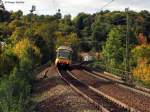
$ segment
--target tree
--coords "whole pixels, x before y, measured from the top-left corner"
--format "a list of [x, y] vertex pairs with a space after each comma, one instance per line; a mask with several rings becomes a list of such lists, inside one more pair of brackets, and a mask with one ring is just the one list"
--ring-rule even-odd
[[20, 20], [23, 16], [23, 12], [20, 10], [16, 12], [12, 12], [11, 15], [11, 19], [14, 20]]
[[13, 33], [12, 34], [9, 39], [10, 43], [14, 45], [19, 41], [25, 36], [25, 30], [27, 30], [23, 27], [14, 27], [15, 29]]
[[38, 64], [40, 59], [39, 56], [40, 58], [40, 53], [39, 49], [35, 46], [31, 44], [27, 38], [23, 38], [25, 39], [20, 40], [15, 46], [13, 49], [14, 54], [17, 56], [20, 61], [20, 63], [22, 62], [26, 64], [22, 66], [26, 67], [24, 66], [28, 65], [29, 69], [28, 67], [28, 70], [32, 69], [33, 65], [34, 65]]
[[11, 20], [10, 19], [10, 13], [8, 11], [4, 10], [0, 10], [0, 22], [3, 22]]
[[142, 58], [142, 60], [146, 59], [148, 62], [149, 65], [150, 63], [150, 56], [149, 58], [150, 54], [150, 45], [145, 44], [141, 44], [143, 45], [137, 46], [133, 49], [132, 50], [132, 54], [135, 60], [136, 58], [137, 62], [141, 60]]
[[16, 56], [13, 54], [12, 49], [10, 45], [5, 45], [5, 47], [3, 47], [3, 50], [1, 54], [0, 55], [0, 77], [6, 75], [10, 73], [14, 67], [15, 66], [18, 64], [18, 60]]
[[66, 34], [66, 35], [72, 32], [75, 32], [75, 28], [71, 19], [71, 15], [65, 15], [63, 19], [61, 21], [60, 19], [59, 25], [59, 29], [58, 30]]
[[103, 47], [103, 55], [105, 59], [107, 64], [111, 67], [119, 67], [120, 69], [120, 66], [123, 62], [124, 57], [123, 54], [124, 49], [123, 46], [122, 42], [122, 38], [126, 38], [124, 36], [124, 34], [121, 28], [121, 27], [116, 27], [112, 29], [108, 35], [107, 41], [106, 42], [104, 46]]
[[12, 31], [9, 29], [7, 25], [9, 24], [5, 23], [0, 23], [0, 41], [6, 42], [10, 37], [12, 35]]
[[83, 13], [79, 13], [75, 19], [74, 20], [75, 25], [78, 30], [80, 30], [84, 29], [85, 25], [84, 22], [85, 22], [84, 18], [85, 19], [89, 16], [87, 14]]
[[14, 29], [22, 26], [23, 26], [23, 23], [19, 20], [15, 19], [17, 20], [13, 20], [11, 23], [10, 22], [8, 26], [12, 31], [16, 30]]
[[144, 44], [136, 47], [132, 50], [132, 54], [134, 58], [135, 62], [136, 60], [136, 65], [132, 71], [134, 76], [143, 82], [147, 85], [150, 85], [150, 56], [149, 58], [150, 54], [150, 45], [148, 45]]
[[31, 40], [32, 38], [33, 43], [36, 43], [37, 45], [37, 41], [40, 41], [36, 39], [42, 38], [42, 43], [46, 43], [44, 45], [40, 44], [42, 45], [38, 44], [38, 46], [42, 51], [42, 63], [46, 63], [47, 61], [52, 60], [54, 59], [55, 51], [55, 42], [54, 44], [55, 40], [54, 35], [56, 30], [58, 29], [58, 22], [56, 21], [50, 21], [52, 22], [47, 22], [41, 23], [37, 25], [33, 26], [33, 27], [35, 30], [33, 37], [30, 37]]
[[95, 20], [92, 25], [92, 35], [91, 37], [93, 42], [94, 40], [93, 47], [94, 45], [94, 50], [97, 51], [103, 50], [102, 49], [102, 44], [106, 41], [108, 33], [109, 33], [112, 26], [110, 23], [110, 21], [108, 17], [104, 15], [101, 11], [100, 15], [97, 15], [95, 18]]
[[113, 25], [126, 25], [126, 14], [122, 12], [116, 11], [117, 12], [112, 12], [110, 16], [111, 17], [111, 21]]
[[87, 37], [89, 32], [90, 32], [91, 29], [92, 19], [89, 14], [83, 13], [79, 13], [73, 21], [75, 25], [76, 31], [78, 35], [80, 38]]

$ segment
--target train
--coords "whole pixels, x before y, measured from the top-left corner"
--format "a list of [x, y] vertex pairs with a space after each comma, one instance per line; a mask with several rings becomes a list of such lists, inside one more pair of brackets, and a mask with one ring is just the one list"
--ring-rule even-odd
[[60, 46], [56, 51], [56, 55], [55, 64], [58, 68], [62, 68], [65, 69], [69, 68], [72, 63], [72, 55], [73, 51], [71, 47], [67, 46]]

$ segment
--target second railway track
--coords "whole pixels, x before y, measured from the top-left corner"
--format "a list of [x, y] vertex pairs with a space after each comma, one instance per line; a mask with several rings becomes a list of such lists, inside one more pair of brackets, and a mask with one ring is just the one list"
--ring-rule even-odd
[[93, 71], [91, 72], [87, 70], [82, 70], [88, 74], [98, 78], [103, 78], [105, 80], [106, 78], [106, 80], [114, 82], [116, 85], [117, 83], [117, 85], [130, 90], [140, 94], [144, 95], [148, 97], [150, 97], [150, 92], [149, 91], [145, 91], [140, 89], [137, 89], [133, 87], [131, 87], [126, 84], [122, 81], [108, 76], [108, 75], [101, 73]]
[[102, 72], [104, 73], [97, 72], [100, 71], [93, 68], [89, 68], [88, 66], [82, 66], [83, 69], [93, 74], [97, 75], [101, 77], [103, 77], [109, 80], [119, 83], [123, 86], [125, 87], [125, 86], [139, 93], [145, 94], [146, 96], [150, 96], [150, 89], [148, 89], [143, 87], [137, 86], [139, 85], [135, 85], [131, 87], [129, 87], [121, 78], [121, 77], [113, 75], [113, 74], [106, 72]]
[[104, 78], [98, 77], [93, 76], [95, 75], [91, 75], [87, 73], [84, 71], [77, 69], [72, 71], [73, 75], [74, 76], [78, 79], [87, 84], [90, 85], [95, 88], [99, 90], [100, 91], [101, 91], [107, 95], [108, 95], [116, 99], [129, 106], [130, 107], [132, 107], [136, 109], [141, 112], [150, 112], [150, 102], [149, 97], [144, 95], [131, 90], [127, 88], [122, 87], [115, 83], [115, 82], [108, 80]]
[[62, 70], [58, 69], [59, 74], [62, 78], [64, 80], [74, 89], [80, 94], [93, 103], [98, 107], [99, 107], [100, 110], [104, 112], [128, 112], [132, 111], [133, 112], [135, 111], [138, 112], [132, 108], [129, 107], [117, 101], [111, 100], [112, 99], [108, 97], [96, 89], [82, 82], [72, 75], [71, 73], [64, 70]]

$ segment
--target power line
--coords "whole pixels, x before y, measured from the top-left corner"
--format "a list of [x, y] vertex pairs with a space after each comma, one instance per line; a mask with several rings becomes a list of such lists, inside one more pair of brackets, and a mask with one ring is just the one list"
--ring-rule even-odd
[[99, 9], [101, 10], [112, 3], [113, 2], [116, 0], [112, 0], [106, 4]]

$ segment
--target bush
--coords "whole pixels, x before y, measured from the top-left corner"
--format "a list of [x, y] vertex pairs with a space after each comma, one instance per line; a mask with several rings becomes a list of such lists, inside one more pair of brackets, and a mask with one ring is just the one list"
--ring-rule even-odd
[[27, 107], [27, 105], [30, 101], [30, 95], [31, 87], [29, 83], [29, 81], [27, 77], [25, 78], [23, 71], [21, 72], [19, 69], [15, 68], [13, 72], [8, 76], [3, 78], [1, 78], [0, 83], [0, 112], [25, 112], [26, 109], [29, 109], [29, 107]]
[[150, 66], [148, 63], [147, 65], [147, 60], [145, 59], [146, 60], [141, 60], [140, 64], [138, 64], [136, 68], [133, 69], [133, 75], [144, 84], [147, 85], [149, 85], [150, 88]]

